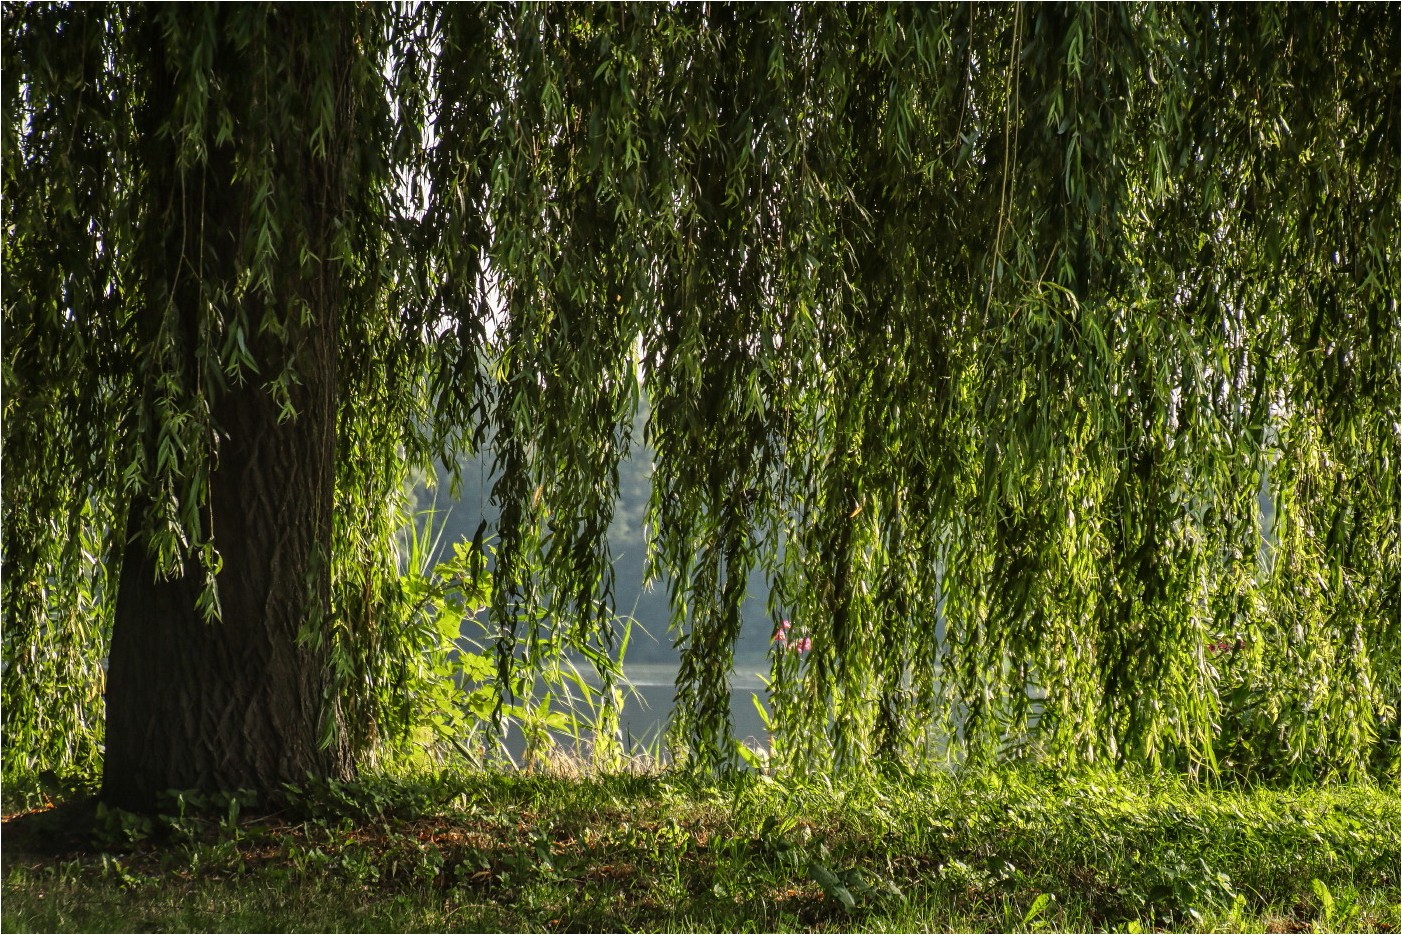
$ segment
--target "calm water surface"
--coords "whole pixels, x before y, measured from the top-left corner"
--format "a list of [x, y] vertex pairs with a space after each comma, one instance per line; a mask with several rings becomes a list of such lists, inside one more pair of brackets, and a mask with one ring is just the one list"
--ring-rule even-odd
[[[625, 736], [648, 745], [665, 727], [673, 708], [677, 666], [664, 664], [635, 664], [624, 666], [625, 675], [633, 687], [633, 692], [625, 692], [625, 704], [619, 720]], [[767, 735], [751, 698], [757, 694], [762, 702], [768, 700], [760, 675], [767, 672], [767, 660], [760, 659], [751, 666], [739, 665], [731, 676], [731, 713], [735, 736], [739, 739], [767, 743]]]

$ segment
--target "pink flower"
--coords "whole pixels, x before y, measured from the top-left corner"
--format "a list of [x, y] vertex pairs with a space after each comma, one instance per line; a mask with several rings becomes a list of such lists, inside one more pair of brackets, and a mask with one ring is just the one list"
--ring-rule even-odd
[[795, 641], [789, 648], [794, 651], [801, 653], [805, 652], [811, 649], [812, 645], [812, 640], [808, 637], [804, 637]]
[[789, 620], [782, 620], [775, 634], [772, 638], [772, 641], [776, 641], [782, 644], [786, 643], [788, 632], [791, 626]]
[[1207, 648], [1214, 656], [1221, 655], [1228, 652], [1244, 650], [1246, 644], [1244, 639], [1238, 639], [1234, 641], [1224, 640], [1209, 644]]

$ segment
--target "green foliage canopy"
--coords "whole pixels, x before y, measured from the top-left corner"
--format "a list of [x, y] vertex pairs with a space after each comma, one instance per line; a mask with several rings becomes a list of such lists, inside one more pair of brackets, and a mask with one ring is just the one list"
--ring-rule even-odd
[[[166, 568], [198, 562], [214, 618], [220, 541], [200, 512], [219, 437], [210, 402], [237, 380], [284, 388], [298, 376], [261, 360], [304, 311], [281, 301], [280, 282], [337, 263], [354, 285], [338, 322], [341, 381], [332, 610], [313, 637], [330, 640], [356, 744], [405, 721], [422, 633], [405, 628], [388, 549], [406, 468], [495, 439], [500, 472], [492, 612], [507, 667], [516, 641], [538, 638], [530, 606], [581, 640], [602, 638], [612, 585], [606, 531], [640, 399], [657, 459], [650, 510], [651, 568], [669, 584], [682, 657], [674, 731], [679, 752], [709, 767], [730, 760], [727, 683], [747, 576], [759, 566], [773, 582], [771, 609], [813, 643], [803, 657], [775, 650], [776, 751], [790, 762], [846, 768], [940, 754], [1114, 761], [1192, 771], [1311, 776], [1396, 772], [1398, 711], [1398, 19], [1395, 6], [1076, 5], [998, 6], [425, 5], [186, 9], [29, 3], [5, 8], [4, 717], [8, 743], [35, 764], [88, 758], [128, 504], [151, 503], [131, 524]], [[227, 229], [185, 249], [200, 301], [182, 308], [142, 272], [144, 241], [190, 198], [211, 158], [234, 158], [239, 185]], [[306, 208], [272, 182], [281, 151], [308, 144], [327, 167], [374, 180], [340, 216], [335, 256], [302, 250]], [[270, 69], [331, 67], [316, 16], [348, 22], [356, 40], [355, 133], [344, 132], [332, 91], [293, 101], [260, 95]], [[158, 55], [178, 74], [176, 117], [155, 127], [143, 116]], [[262, 56], [260, 37], [294, 20], [305, 25], [305, 52], [294, 64]], [[167, 307], [157, 328], [132, 308]]]

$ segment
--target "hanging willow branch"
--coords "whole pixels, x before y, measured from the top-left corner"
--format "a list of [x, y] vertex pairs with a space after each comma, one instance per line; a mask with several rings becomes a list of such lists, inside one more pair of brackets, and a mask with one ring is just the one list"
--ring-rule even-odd
[[[394, 630], [388, 502], [410, 464], [493, 440], [497, 453], [494, 606], [503, 676], [543, 636], [607, 643], [612, 582], [606, 534], [638, 406], [657, 460], [649, 511], [652, 572], [669, 587], [682, 662], [673, 735], [678, 752], [709, 768], [731, 761], [728, 679], [747, 581], [758, 568], [772, 584], [771, 609], [811, 651], [775, 654], [776, 749], [790, 764], [849, 768], [942, 755], [1109, 761], [1216, 774], [1327, 776], [1396, 771], [1398, 716], [1398, 41], [1395, 8], [1318, 6], [419, 6], [357, 15], [367, 128], [353, 144], [381, 169], [347, 236], [346, 262], [360, 269], [341, 331], [335, 638], [343, 649], [342, 700], [366, 722], [390, 719], [418, 644]], [[166, 562], [218, 546], [197, 512], [217, 381], [258, 373], [230, 323], [204, 319], [193, 371], [166, 341], [127, 328], [128, 254], [147, 216], [137, 165], [142, 68], [127, 7], [6, 8], [5, 588], [6, 736], [77, 736], [91, 719], [109, 605], [112, 529], [131, 495], [152, 503], [144, 532]], [[222, 111], [194, 101], [173, 145], [198, 167]], [[252, 126], [261, 112], [254, 72], [247, 90], [223, 89]], [[255, 288], [264, 262], [256, 236], [232, 277]], [[179, 460], [152, 460], [137, 438], [170, 438]], [[33, 740], [36, 763], [68, 755]], [[265, 156], [250, 142], [248, 186]]]

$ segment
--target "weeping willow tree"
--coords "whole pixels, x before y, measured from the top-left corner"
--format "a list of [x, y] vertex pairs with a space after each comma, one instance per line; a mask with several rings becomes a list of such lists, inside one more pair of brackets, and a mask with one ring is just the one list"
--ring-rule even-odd
[[504, 676], [534, 640], [608, 641], [612, 579], [606, 532], [639, 405], [656, 462], [649, 516], [650, 572], [668, 586], [682, 662], [672, 735], [678, 755], [705, 769], [732, 762], [728, 682], [747, 578], [760, 568], [772, 583], [771, 613], [808, 652], [774, 651], [775, 754], [805, 769], [1016, 756], [1270, 777], [1396, 775], [1398, 725], [1398, 18], [1395, 6], [488, 6], [427, 4], [291, 6], [10, 5], [4, 11], [4, 719], [7, 771], [103, 764], [109, 800], [144, 806], [163, 788], [276, 788], [306, 775], [347, 776], [366, 749], [411, 724], [426, 632], [411, 624], [389, 550], [406, 471], [494, 439], [499, 476], [490, 610]]

